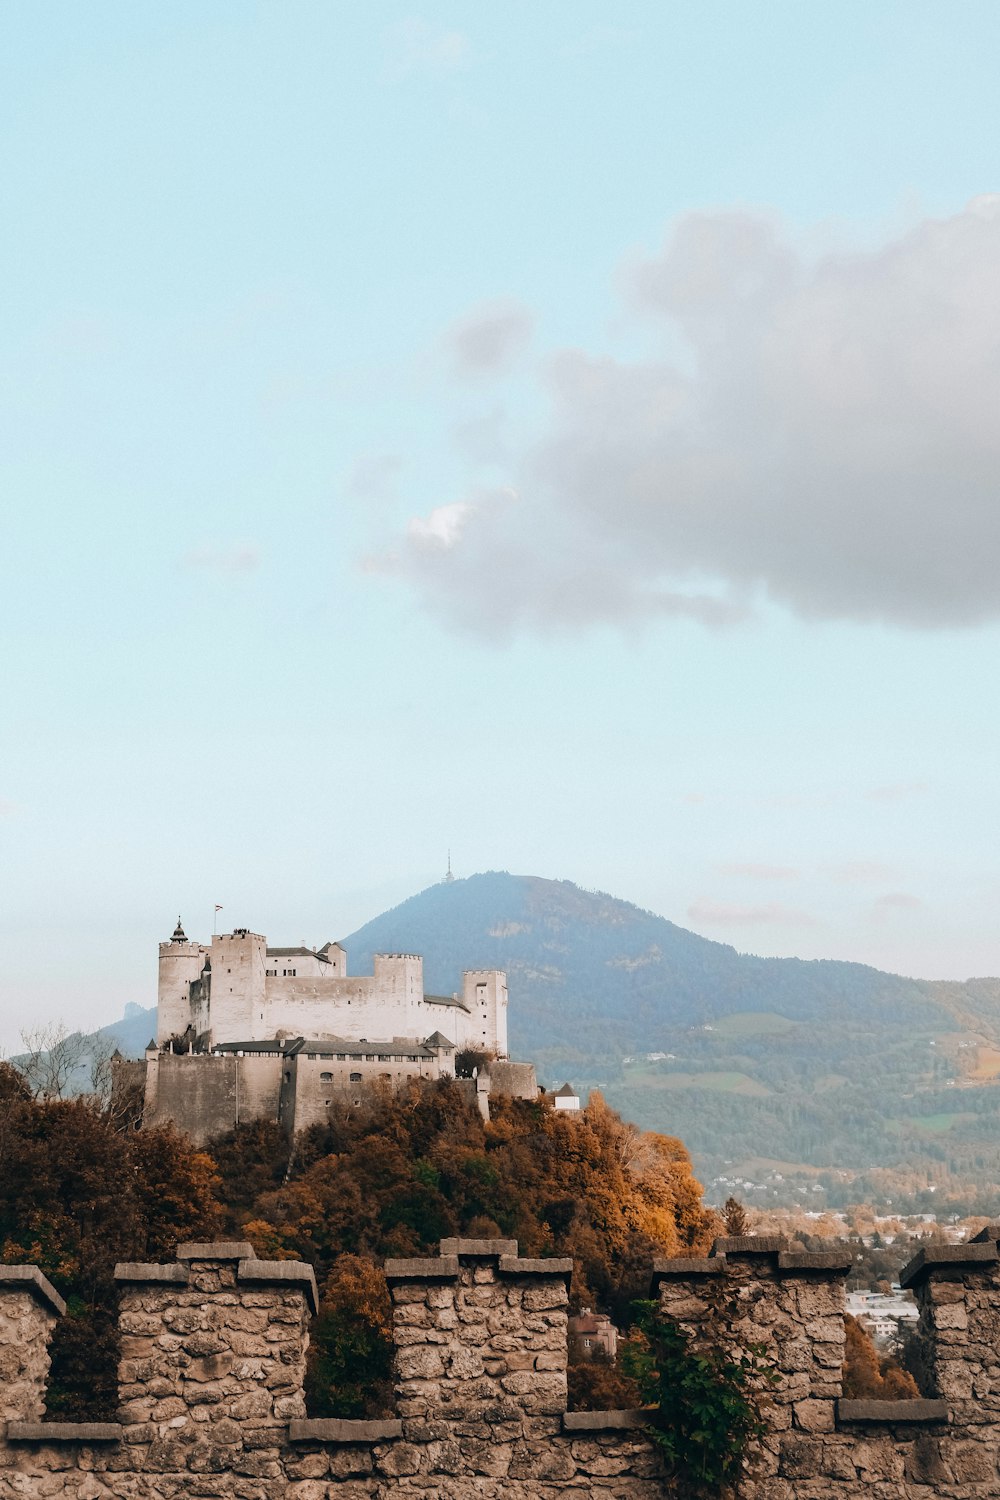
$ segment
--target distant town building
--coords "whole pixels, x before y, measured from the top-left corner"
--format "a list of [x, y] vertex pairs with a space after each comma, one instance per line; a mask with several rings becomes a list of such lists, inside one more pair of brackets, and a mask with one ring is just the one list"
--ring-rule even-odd
[[911, 1293], [903, 1291], [898, 1285], [894, 1285], [889, 1293], [870, 1291], [856, 1291], [847, 1293], [845, 1310], [859, 1321], [876, 1343], [884, 1344], [889, 1343], [900, 1333], [904, 1325], [915, 1323], [918, 1317], [918, 1308]]
[[617, 1330], [608, 1315], [594, 1312], [587, 1307], [568, 1319], [568, 1335], [571, 1345], [575, 1344], [578, 1355], [585, 1359], [592, 1358], [599, 1351], [613, 1362], [617, 1349]]
[[564, 1083], [561, 1087], [547, 1096], [557, 1110], [579, 1111], [581, 1107], [581, 1099], [569, 1083]]

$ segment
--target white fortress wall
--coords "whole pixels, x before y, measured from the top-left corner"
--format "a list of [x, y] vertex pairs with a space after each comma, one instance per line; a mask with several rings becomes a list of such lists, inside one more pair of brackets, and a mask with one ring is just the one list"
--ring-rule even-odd
[[[357, 1039], [367, 1034], [366, 1027], [376, 1008], [378, 998], [373, 977], [364, 976], [342, 979], [296, 978], [271, 978], [266, 981], [264, 1022], [258, 1040], [263, 1040], [280, 1032], [292, 1036], [312, 1036], [335, 1035]], [[398, 1033], [403, 1011], [398, 1007], [398, 1014], [386, 1014], [384, 1020], [389, 1029], [381, 1030], [381, 1016], [379, 1035], [389, 1037]], [[223, 1038], [216, 1036], [216, 1040], [234, 1041], [244, 1039], [236, 1036]]]

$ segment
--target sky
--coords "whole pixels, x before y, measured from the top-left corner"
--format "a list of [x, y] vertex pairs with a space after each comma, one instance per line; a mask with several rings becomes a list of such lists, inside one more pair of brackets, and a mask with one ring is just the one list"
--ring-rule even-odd
[[90, 1027], [155, 999], [155, 951], [181, 913], [190, 936], [243, 924], [285, 943], [334, 939], [444, 875], [505, 868], [609, 891], [746, 952], [848, 958], [926, 978], [1000, 974], [997, 671], [1000, 612], [1000, 7], [975, 0], [734, 0], [476, 4], [109, 0], [8, 0], [0, 33], [0, 852], [0, 1049], [17, 1052], [21, 1029], [52, 1020]]

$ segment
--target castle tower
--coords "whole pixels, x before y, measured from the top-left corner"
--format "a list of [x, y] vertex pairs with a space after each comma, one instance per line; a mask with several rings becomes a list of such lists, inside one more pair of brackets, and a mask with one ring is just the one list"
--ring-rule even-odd
[[159, 944], [159, 968], [157, 1014], [157, 1042], [161, 1044], [184, 1033], [191, 1019], [190, 998], [190, 985], [199, 978], [204, 964], [205, 950], [202, 945], [187, 939], [179, 916], [177, 925], [170, 940]]
[[270, 1035], [265, 990], [266, 962], [266, 937], [239, 927], [229, 934], [215, 934], [212, 939], [209, 1029], [212, 1044], [263, 1039]]
[[506, 1058], [508, 1054], [507, 1023], [508, 1000], [506, 974], [499, 970], [469, 970], [463, 972], [463, 1001], [470, 1013], [470, 1018], [467, 1024], [467, 1045], [473, 1048], [496, 1052], [499, 1057]]

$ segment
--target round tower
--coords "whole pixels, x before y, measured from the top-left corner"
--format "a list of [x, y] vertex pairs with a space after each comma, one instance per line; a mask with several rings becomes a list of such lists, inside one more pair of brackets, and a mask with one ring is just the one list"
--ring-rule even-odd
[[170, 939], [159, 944], [159, 966], [157, 1012], [157, 1040], [159, 1044], [184, 1033], [191, 1019], [190, 984], [199, 978], [205, 961], [206, 949], [200, 944], [187, 939], [179, 916], [177, 925]]

